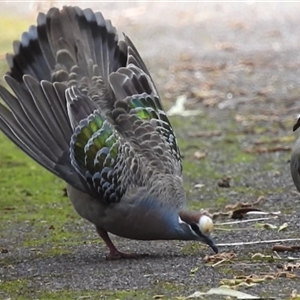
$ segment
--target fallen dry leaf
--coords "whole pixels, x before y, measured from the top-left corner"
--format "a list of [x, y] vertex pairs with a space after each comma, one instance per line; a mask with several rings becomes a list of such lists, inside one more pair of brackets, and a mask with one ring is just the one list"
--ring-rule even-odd
[[199, 269], [199, 267], [194, 267], [196, 268], [192, 268], [190, 271], [191, 275], [192, 274], [196, 273]]
[[300, 300], [300, 294], [297, 293], [297, 290], [293, 290], [290, 296], [290, 300]]
[[257, 145], [267, 144], [278, 143], [287, 142], [285, 143], [290, 143], [294, 141], [294, 137], [292, 136], [284, 136], [286, 137], [275, 138], [267, 140], [260, 140], [254, 141], [254, 144]]
[[204, 152], [198, 151], [198, 150], [194, 153], [193, 158], [194, 158], [199, 160], [205, 158], [207, 154]]
[[[259, 196], [257, 200], [252, 203], [241, 202], [237, 202], [237, 203], [233, 205], [231, 204], [225, 206], [225, 212], [217, 212], [213, 213], [211, 217], [216, 220], [218, 217], [225, 217], [227, 216], [234, 219], [240, 219], [244, 216], [243, 215], [250, 212], [255, 211], [263, 213], [259, 209], [253, 208], [254, 205], [258, 205], [261, 202], [265, 200], [265, 196]], [[273, 214], [271, 213], [264, 213], [267, 214]]]
[[283, 272], [279, 273], [278, 277], [282, 277], [290, 279], [299, 278], [297, 277], [300, 277], [295, 274], [288, 272]]
[[288, 226], [288, 223], [285, 223], [283, 224], [279, 227], [278, 232], [286, 230]]
[[278, 272], [263, 274], [253, 274], [245, 276], [244, 275], [238, 276], [234, 276], [234, 278], [232, 279], [223, 279], [220, 281], [220, 285], [225, 285], [229, 286], [233, 288], [236, 288], [240, 286], [247, 286], [245, 285], [254, 286], [251, 284], [257, 284], [261, 283], [265, 281], [274, 280], [284, 277], [284, 278], [293, 279], [298, 278], [298, 276], [292, 273], [284, 271], [280, 271]]
[[[225, 300], [226, 299], [241, 299], [245, 300], [248, 299], [260, 299], [260, 297], [244, 293], [244, 292], [237, 291], [227, 286], [221, 286], [217, 288], [212, 288], [208, 291], [207, 292], [203, 292], [197, 291], [190, 295], [186, 298], [184, 299], [199, 298], [204, 299], [203, 295], [204, 296], [215, 295], [226, 296]], [[210, 299], [210, 297], [205, 297], [205, 299]], [[224, 299], [223, 296], [222, 299]]]
[[268, 259], [272, 259], [273, 257], [274, 256], [267, 255], [260, 253], [256, 253], [251, 256], [251, 260], [255, 260]]
[[259, 223], [255, 225], [256, 228], [267, 229], [269, 229], [274, 230], [278, 228], [277, 226], [269, 223]]
[[229, 205], [225, 206], [225, 210], [234, 210], [239, 208], [252, 207], [259, 204], [266, 199], [265, 198], [264, 196], [259, 196], [256, 201], [252, 202], [253, 203], [249, 202], [237, 202], [237, 203], [233, 205]]
[[291, 147], [289, 146], [282, 146], [278, 145], [280, 146], [270, 147], [254, 147], [243, 149], [244, 152], [249, 153], [254, 153], [258, 154], [265, 153], [277, 152], [284, 151], [291, 151]]
[[254, 211], [260, 211], [262, 210], [251, 207], [246, 207], [242, 208], [232, 211], [231, 216], [232, 219], [241, 219], [248, 213]]
[[215, 44], [215, 46], [217, 50], [221, 50], [231, 52], [235, 50], [236, 50], [236, 45], [235, 47], [232, 43], [228, 42], [219, 42]]
[[229, 261], [237, 257], [237, 255], [233, 252], [223, 252], [218, 254], [209, 256], [210, 255], [205, 256], [204, 258], [204, 262], [209, 263], [213, 263], [215, 267], [215, 265], [220, 263], [221, 262]]
[[296, 269], [300, 269], [300, 263], [294, 263], [296, 264], [290, 263], [288, 263], [284, 265], [283, 268], [285, 271], [289, 271], [290, 272], [295, 270]]
[[230, 182], [231, 178], [227, 176], [225, 177], [218, 182], [218, 186], [224, 188], [229, 188], [230, 186]]
[[277, 122], [281, 121], [279, 116], [275, 115], [248, 115], [246, 116], [237, 114], [236, 116], [235, 114], [235, 119], [237, 122], [254, 121], [256, 122], [261, 121], [268, 121], [266, 122], [273, 121], [277, 121]]
[[203, 100], [202, 104], [206, 107], [213, 107], [217, 106], [217, 104], [221, 101], [217, 98], [206, 98], [208, 99]]
[[288, 246], [277, 244], [275, 244], [272, 249], [272, 251], [281, 252], [295, 252], [300, 251], [300, 246]]
[[239, 65], [247, 66], [250, 67], [254, 67], [255, 64], [253, 63], [255, 62], [249, 59], [241, 59], [238, 64]]

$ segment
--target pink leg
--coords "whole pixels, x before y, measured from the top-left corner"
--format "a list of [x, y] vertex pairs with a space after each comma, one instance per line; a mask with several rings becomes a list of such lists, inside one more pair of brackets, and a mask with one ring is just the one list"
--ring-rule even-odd
[[104, 230], [101, 228], [96, 228], [99, 235], [103, 240], [108, 247], [110, 252], [108, 256], [107, 255], [107, 259], [111, 259], [130, 258], [137, 258], [139, 255], [132, 253], [123, 253], [121, 252], [116, 248], [108, 235], [108, 233]]

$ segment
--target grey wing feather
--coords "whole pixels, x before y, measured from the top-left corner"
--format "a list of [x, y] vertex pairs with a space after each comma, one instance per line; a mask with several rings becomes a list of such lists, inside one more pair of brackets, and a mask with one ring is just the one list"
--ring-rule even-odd
[[67, 182], [81, 190], [86, 191], [86, 187], [84, 183], [71, 165], [70, 161], [66, 154], [69, 150], [69, 142], [72, 132], [70, 124], [66, 123], [67, 127], [61, 132], [60, 123], [58, 122], [59, 116], [53, 116], [51, 123], [51, 127], [45, 123], [55, 112], [55, 110], [51, 111], [48, 107], [54, 107], [53, 103], [59, 103], [61, 99], [65, 99], [63, 95], [57, 96], [66, 90], [62, 89], [58, 90], [53, 85], [51, 89], [49, 88], [51, 84], [47, 82], [38, 83], [35, 79], [28, 75], [24, 75], [24, 81], [27, 89], [9, 76], [4, 77], [16, 95], [16, 98], [8, 92], [4, 87], [0, 86], [0, 95], [10, 110], [4, 104], [0, 103], [0, 110], [1, 130], [18, 146], [27, 154], [47, 169]]
[[109, 115], [111, 122], [115, 125], [115, 129], [128, 141], [143, 165], [149, 170], [152, 169], [163, 174], [172, 174], [180, 176], [182, 170], [180, 153], [172, 127], [163, 111], [156, 110], [156, 104], [158, 100], [157, 96], [151, 96], [144, 93], [139, 95], [132, 96], [128, 96], [124, 101], [120, 100], [115, 103], [115, 108]]

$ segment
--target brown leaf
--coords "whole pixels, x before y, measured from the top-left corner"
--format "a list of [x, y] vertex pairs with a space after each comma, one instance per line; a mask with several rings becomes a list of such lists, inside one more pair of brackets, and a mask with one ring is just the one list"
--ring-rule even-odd
[[280, 143], [285, 142], [290, 143], [294, 141], [294, 137], [287, 136], [287, 137], [274, 138], [267, 140], [260, 140], [254, 141], [254, 144], [257, 145], [267, 144], [276, 143]]
[[291, 147], [289, 146], [277, 146], [273, 147], [257, 147], [247, 148], [243, 150], [244, 152], [249, 153], [258, 153], [256, 154], [267, 153], [283, 151], [291, 151]]
[[272, 251], [281, 252], [295, 252], [300, 251], [300, 246], [288, 246], [277, 244], [276, 244], [272, 247]]
[[230, 186], [230, 182], [231, 178], [227, 176], [228, 177], [225, 177], [218, 182], [218, 186], [224, 188], [229, 188]]
[[250, 59], [243, 59], [239, 61], [239, 64], [242, 65], [250, 67], [254, 67], [255, 64], [253, 63], [255, 62]]
[[194, 158], [199, 160], [205, 158], [206, 157], [206, 153], [205, 152], [201, 152], [197, 150], [194, 154], [193, 156]]
[[225, 210], [234, 210], [240, 208], [252, 207], [256, 205], [261, 204], [259, 203], [265, 200], [265, 197], [263, 196], [259, 196], [256, 201], [252, 202], [254, 203], [240, 202], [235, 203], [237, 204], [231, 205], [227, 205], [225, 208]]
[[263, 274], [256, 274], [236, 276], [232, 279], [222, 279], [219, 283], [224, 284], [234, 287], [240, 286], [244, 283], [251, 284], [255, 283], [256, 284], [261, 283], [268, 280], [275, 280], [281, 277], [283, 277], [291, 279], [298, 278], [298, 276], [292, 273], [290, 273], [285, 271], [281, 271], [279, 272]]
[[228, 42], [219, 42], [215, 44], [215, 46], [217, 50], [221, 50], [231, 52], [235, 50], [236, 50], [236, 48], [232, 43]]
[[286, 272], [279, 272], [277, 276], [280, 277], [282, 277], [290, 279], [298, 278], [299, 277], [295, 274], [288, 272], [284, 271]]
[[281, 121], [280, 117], [276, 115], [248, 115], [246, 116], [237, 114], [235, 117], [235, 119], [237, 122], [254, 121], [256, 122], [261, 121], [265, 121], [267, 122], [274, 121], [278, 122]]
[[217, 262], [226, 260], [226, 261], [234, 259], [237, 255], [233, 252], [223, 252], [215, 255], [207, 256], [204, 257], [204, 262], [208, 263], [209, 262], [213, 263], [217, 263]]
[[289, 271], [294, 271], [294, 269], [300, 269], [300, 263], [294, 263], [296, 264], [290, 263], [288, 263], [284, 265], [283, 268], [285, 270], [291, 272]]
[[246, 213], [247, 214], [248, 212], [255, 211], [260, 211], [262, 210], [251, 207], [243, 207], [245, 208], [241, 208], [233, 211], [231, 215], [231, 218], [234, 219], [242, 219]]
[[204, 100], [203, 100], [202, 104], [206, 107], [215, 107], [220, 101], [219, 99], [215, 98], [208, 98]]

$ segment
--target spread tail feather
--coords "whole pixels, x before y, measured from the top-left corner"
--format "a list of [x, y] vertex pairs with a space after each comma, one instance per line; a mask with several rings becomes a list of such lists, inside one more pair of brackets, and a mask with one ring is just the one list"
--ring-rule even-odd
[[[28, 31], [23, 33], [20, 41], [14, 41], [14, 54], [7, 55], [7, 59], [10, 69], [9, 75], [19, 82], [22, 82], [22, 76], [26, 74], [30, 75], [39, 81], [44, 80], [55, 82], [70, 81], [69, 76], [75, 71], [78, 85], [83, 78], [87, 77], [91, 79], [93, 75], [93, 65], [98, 65], [98, 71], [108, 87], [108, 75], [112, 72], [116, 71], [119, 67], [126, 64], [126, 57], [124, 53], [121, 53], [118, 43], [118, 37], [115, 29], [108, 20], [105, 20], [100, 12], [95, 13], [89, 9], [82, 10], [77, 7], [65, 7], [61, 10], [52, 7], [47, 14], [40, 13], [37, 20], [37, 26], [31, 26]], [[77, 66], [76, 70], [72, 67]]]
[[72, 129], [67, 118], [67, 110], [65, 94], [66, 87], [58, 83], [53, 84], [46, 81], [39, 82], [29, 75], [23, 75], [24, 85], [19, 83], [14, 79], [8, 75], [4, 77], [16, 96], [8, 92], [4, 87], [0, 86], [0, 96], [6, 104], [0, 103], [0, 127], [4, 134], [28, 155], [44, 167], [73, 186], [81, 190], [85, 191], [86, 187], [74, 169], [71, 165], [69, 155], [69, 143], [72, 133]]
[[0, 103], [0, 129], [18, 146], [31, 157], [47, 169], [82, 191], [87, 191], [87, 184], [72, 166], [70, 156], [70, 142], [73, 131], [80, 121], [88, 117], [97, 108], [103, 117], [114, 109], [116, 101], [138, 94], [145, 93], [151, 95], [155, 102], [155, 108], [163, 110], [159, 97], [156, 89], [149, 72], [133, 44], [128, 37], [124, 35], [124, 41], [119, 41], [116, 31], [109, 21], [104, 19], [100, 12], [96, 13], [89, 9], [82, 10], [77, 7], [65, 7], [61, 10], [54, 8], [50, 9], [47, 14], [39, 14], [37, 21], [37, 26], [31, 26], [27, 32], [23, 33], [21, 41], [14, 42], [14, 55], [6, 55], [10, 70], [4, 78], [14, 93], [9, 93], [5, 88], [0, 86], [0, 97], [4, 100], [5, 104]]

